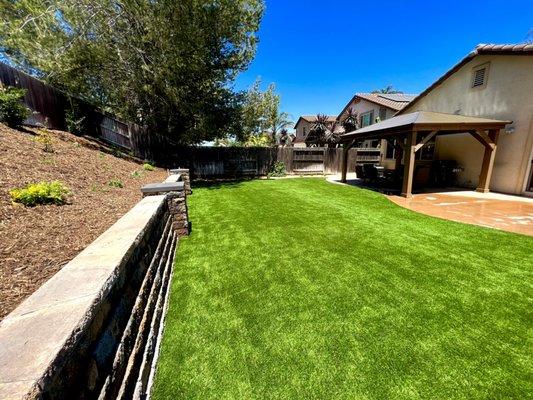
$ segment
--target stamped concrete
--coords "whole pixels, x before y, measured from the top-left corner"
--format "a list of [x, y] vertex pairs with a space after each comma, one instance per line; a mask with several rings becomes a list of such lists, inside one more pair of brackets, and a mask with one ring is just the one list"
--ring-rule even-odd
[[495, 193], [481, 193], [470, 191], [415, 194], [412, 198], [408, 199], [398, 196], [386, 196], [394, 203], [414, 211], [440, 218], [492, 228], [533, 236], [533, 199]]
[[75, 342], [76, 337], [88, 322], [94, 323], [92, 310], [96, 307], [107, 289], [107, 282], [112, 282], [119, 272], [117, 270], [123, 261], [134, 249], [141, 239], [147, 226], [165, 202], [165, 196], [151, 196], [145, 198], [119, 220], [18, 307], [0, 323], [0, 399], [21, 399], [34, 390], [48, 372], [49, 368], [70, 342]]

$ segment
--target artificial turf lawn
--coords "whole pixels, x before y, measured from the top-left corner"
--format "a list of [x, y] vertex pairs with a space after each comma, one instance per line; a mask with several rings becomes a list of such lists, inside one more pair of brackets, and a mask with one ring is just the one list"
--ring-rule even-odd
[[533, 238], [432, 218], [400, 208], [378, 193], [329, 183], [318, 179], [256, 180], [195, 190], [188, 202], [193, 234], [180, 242], [171, 290], [170, 302], [154, 391], [154, 399], [418, 399], [531, 398], [533, 391], [532, 354]]

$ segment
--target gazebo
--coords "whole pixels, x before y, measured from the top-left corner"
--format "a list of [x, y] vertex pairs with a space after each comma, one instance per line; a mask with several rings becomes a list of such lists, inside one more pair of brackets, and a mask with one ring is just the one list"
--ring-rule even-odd
[[426, 111], [418, 111], [412, 113], [396, 116], [378, 123], [342, 135], [341, 142], [344, 146], [344, 151], [342, 159], [342, 182], [346, 182], [348, 150], [359, 142], [369, 139], [396, 139], [396, 169], [400, 167], [402, 159], [404, 157], [404, 169], [401, 195], [405, 197], [411, 197], [413, 181], [415, 158], [415, 154], [433, 138], [439, 135], [446, 135], [464, 133], [469, 133], [484, 146], [484, 154], [478, 186], [476, 190], [480, 192], [488, 192], [496, 151], [499, 131], [513, 121], [489, 119]]

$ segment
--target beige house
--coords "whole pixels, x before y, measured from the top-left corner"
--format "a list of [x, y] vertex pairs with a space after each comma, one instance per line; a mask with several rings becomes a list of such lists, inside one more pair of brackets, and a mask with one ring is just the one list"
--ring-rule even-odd
[[[295, 138], [293, 142], [294, 147], [307, 147], [305, 142], [311, 128], [312, 128], [316, 121], [317, 115], [305, 115], [299, 117], [294, 127], [295, 131]], [[328, 122], [333, 125], [335, 122], [337, 117], [331, 114], [328, 118]]]
[[[400, 111], [399, 115], [423, 111], [514, 121], [502, 130], [499, 135], [490, 185], [491, 190], [514, 194], [533, 194], [533, 50], [533, 44], [521, 45], [480, 45]], [[434, 160], [456, 160], [461, 167], [458, 177], [458, 183], [462, 186], [474, 188], [478, 185], [480, 170], [484, 154], [482, 145], [469, 133], [437, 136], [434, 151]]]
[[[361, 128], [389, 118], [393, 116], [399, 111], [403, 109], [408, 103], [416, 97], [416, 94], [395, 94], [373, 93], [357, 93], [346, 105], [337, 117], [337, 121], [343, 121], [347, 113], [351, 108], [358, 115]], [[383, 151], [382, 157], [386, 158], [386, 141], [372, 140], [367, 140], [361, 144], [361, 147], [372, 148], [381, 147]], [[392, 152], [389, 156], [393, 158]]]

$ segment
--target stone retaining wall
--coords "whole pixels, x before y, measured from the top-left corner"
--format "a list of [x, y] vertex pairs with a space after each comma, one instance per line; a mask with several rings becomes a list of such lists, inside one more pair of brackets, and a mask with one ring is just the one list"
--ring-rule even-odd
[[0, 399], [118, 399], [145, 398], [150, 391], [161, 336], [175, 249], [179, 236], [189, 232], [184, 184], [179, 176], [172, 176], [172, 191], [160, 190], [144, 198], [140, 202], [20, 305], [0, 323]]

